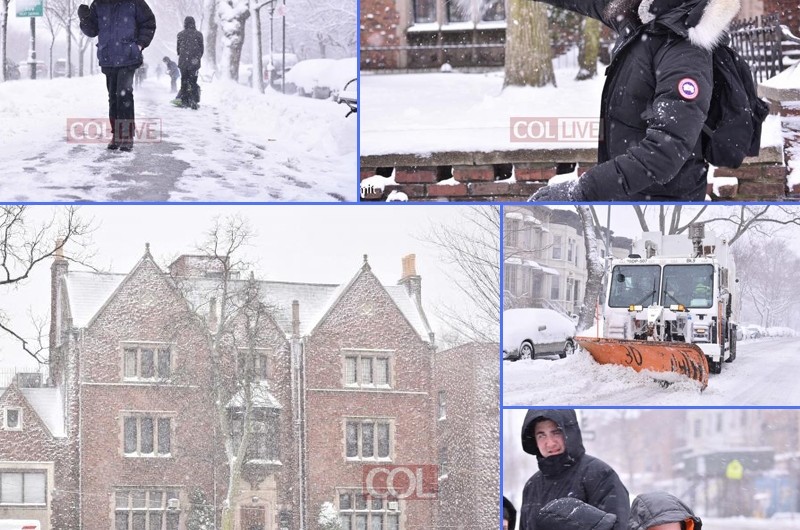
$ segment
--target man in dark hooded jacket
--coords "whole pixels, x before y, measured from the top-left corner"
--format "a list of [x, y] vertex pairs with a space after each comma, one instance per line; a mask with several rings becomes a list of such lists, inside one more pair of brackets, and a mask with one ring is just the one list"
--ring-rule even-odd
[[538, 530], [537, 518], [541, 509], [549, 502], [560, 498], [573, 497], [616, 517], [612, 530], [623, 530], [628, 519], [629, 509], [628, 493], [615, 471], [604, 462], [585, 453], [576, 413], [569, 409], [550, 410], [532, 409], [527, 412], [522, 429], [522, 445], [524, 451], [537, 457], [539, 471], [530, 478], [524, 487], [522, 505], [520, 512], [520, 530]]
[[725, 32], [739, 9], [739, 0], [540, 0], [599, 20], [612, 28], [618, 36], [606, 74], [600, 113], [601, 132], [598, 147], [598, 164], [582, 174], [578, 180], [546, 186], [533, 195], [531, 200], [552, 201], [700, 201], [705, 199], [707, 164], [703, 158], [701, 133], [709, 109], [713, 86], [712, 49], [725, 38]]
[[665, 492], [655, 492], [640, 495], [632, 502], [630, 517], [627, 528], [631, 530], [702, 530], [702, 522], [700, 518], [695, 516], [691, 509], [675, 496]]
[[197, 82], [198, 75], [204, 50], [203, 35], [195, 28], [195, 21], [193, 17], [187, 16], [184, 22], [184, 30], [177, 34], [177, 51], [179, 59], [178, 65], [181, 73], [181, 86], [180, 93], [183, 106], [197, 109], [199, 98], [199, 88]]
[[134, 120], [135, 116], [133, 90], [134, 73], [143, 62], [143, 49], [150, 45], [156, 30], [155, 17], [145, 0], [94, 0], [90, 6], [80, 5], [78, 9], [81, 30], [88, 37], [98, 37], [97, 48], [98, 63], [105, 75], [109, 99], [109, 116], [113, 137], [107, 148], [128, 151], [132, 150], [135, 125]]
[[605, 512], [573, 497], [567, 497], [552, 500], [542, 508], [537, 517], [536, 530], [612, 530], [616, 522], [616, 515]]

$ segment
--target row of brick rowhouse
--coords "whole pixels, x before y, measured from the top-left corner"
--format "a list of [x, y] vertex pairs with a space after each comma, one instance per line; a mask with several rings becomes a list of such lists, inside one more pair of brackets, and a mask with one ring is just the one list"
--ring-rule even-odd
[[[236, 530], [317, 530], [330, 518], [346, 529], [495, 528], [499, 517], [495, 494], [499, 488], [499, 369], [497, 344], [470, 344], [438, 352], [422, 304], [421, 278], [416, 273], [413, 255], [404, 258], [402, 278], [397, 285], [382, 285], [366, 260], [341, 285], [260, 281], [225, 273], [216, 259], [182, 255], [163, 272], [146, 250], [140, 261], [126, 274], [70, 271], [66, 259], [58, 255], [52, 265], [50, 350], [50, 380], [42, 384], [21, 375], [0, 391], [0, 480], [0, 519], [37, 519], [45, 530], [160, 530], [221, 528], [223, 514]], [[365, 496], [367, 475], [383, 486], [392, 470], [401, 479], [387, 495]], [[244, 438], [241, 473], [231, 478], [228, 451]], [[232, 312], [227, 296], [248, 310]], [[224, 510], [229, 487], [234, 488], [229, 510]], [[250, 429], [244, 429], [243, 417], [252, 418]]]
[[[514, 202], [526, 201], [535, 191], [546, 185], [549, 179], [560, 173], [573, 171], [576, 163], [578, 175], [596, 164], [596, 148], [567, 149], [522, 149], [486, 152], [435, 152], [422, 155], [408, 154], [391, 154], [361, 156], [361, 199], [373, 201], [398, 200], [421, 201], [491, 201]], [[748, 158], [738, 169], [716, 168], [709, 177], [707, 194], [713, 201], [780, 201], [800, 199], [800, 185], [792, 183], [788, 168], [800, 147], [800, 127], [796, 118], [800, 115], [800, 89], [777, 89], [759, 85], [760, 95], [768, 99], [772, 113], [764, 124], [761, 152], [758, 157]]]

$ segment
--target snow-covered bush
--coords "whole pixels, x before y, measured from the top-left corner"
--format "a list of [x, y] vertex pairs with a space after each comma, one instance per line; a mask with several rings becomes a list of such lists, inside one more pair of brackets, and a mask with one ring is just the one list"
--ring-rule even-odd
[[329, 502], [326, 502], [321, 505], [318, 521], [320, 530], [340, 530], [341, 528], [338, 514], [333, 504]]

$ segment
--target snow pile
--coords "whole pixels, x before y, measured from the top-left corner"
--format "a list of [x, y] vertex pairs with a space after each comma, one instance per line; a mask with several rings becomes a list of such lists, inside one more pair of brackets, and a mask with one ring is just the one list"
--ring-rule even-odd
[[292, 83], [307, 93], [313, 93], [315, 88], [320, 87], [327, 88], [333, 91], [340, 91], [351, 80], [357, 77], [358, 69], [356, 58], [347, 58], [345, 59], [311, 59], [299, 62], [286, 74], [286, 83]]

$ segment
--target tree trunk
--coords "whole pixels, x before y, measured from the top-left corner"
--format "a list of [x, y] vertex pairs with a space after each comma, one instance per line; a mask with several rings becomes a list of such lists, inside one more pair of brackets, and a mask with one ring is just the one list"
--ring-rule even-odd
[[[72, 45], [72, 19], [68, 17], [68, 21], [66, 25], [67, 37], [67, 54], [66, 58], [67, 62], [66, 67], [66, 77], [71, 79], [71, 65], [72, 57], [71, 53]], [[52, 62], [49, 69], [52, 71]]]
[[222, 43], [221, 72], [227, 79], [238, 80], [239, 67], [245, 35], [245, 23], [250, 15], [247, 4], [236, 0], [222, 0], [218, 5], [222, 31]]
[[581, 309], [577, 328], [579, 332], [592, 327], [595, 321], [596, 307], [602, 290], [605, 271], [605, 266], [600, 256], [598, 249], [595, 226], [592, 221], [592, 217], [589, 207], [578, 205], [577, 209], [583, 228], [586, 253], [586, 263], [588, 275], [584, 296], [584, 301]]
[[[262, 34], [261, 29], [260, 10], [255, 7], [257, 0], [250, 0], [249, 4], [250, 8], [250, 16], [252, 24], [253, 34], [251, 41], [253, 60], [253, 80], [252, 87], [262, 93], [264, 92], [262, 50]], [[273, 61], [270, 56], [270, 63]]]
[[582, 41], [579, 56], [579, 71], [575, 80], [584, 80], [594, 78], [597, 74], [597, 62], [599, 53], [600, 35], [601, 26], [598, 20], [587, 17], [584, 20]]
[[0, 82], [5, 82], [7, 58], [7, 23], [9, 0], [0, 0]]
[[556, 85], [552, 62], [552, 52], [549, 40], [548, 24], [545, 4], [528, 0], [509, 0], [509, 11], [505, 50], [505, 75], [504, 86], [530, 86], [539, 87], [549, 84]]
[[203, 31], [205, 39], [205, 44], [203, 60], [210, 68], [212, 72], [216, 72], [217, 66], [216, 46], [217, 38], [217, 0], [204, 0], [204, 10]]
[[[49, 64], [52, 65], [53, 63], [53, 49], [55, 41], [55, 37], [51, 38], [51, 42], [49, 48]], [[51, 67], [49, 70], [49, 78], [52, 79], [53, 75], [53, 70]]]

